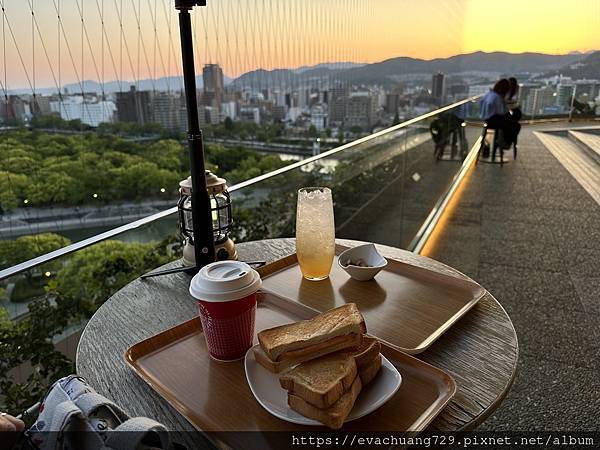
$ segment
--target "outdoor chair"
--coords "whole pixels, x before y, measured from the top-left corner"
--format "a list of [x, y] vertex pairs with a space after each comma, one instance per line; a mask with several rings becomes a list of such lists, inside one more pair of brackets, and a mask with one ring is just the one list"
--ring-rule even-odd
[[[491, 156], [491, 160], [494, 161], [495, 160], [496, 152], [499, 148], [500, 152], [500, 164], [503, 164], [503, 157], [504, 149], [499, 145], [498, 141], [499, 129], [491, 128], [486, 121], [483, 125], [482, 133], [481, 137], [482, 137], [481, 145], [479, 150], [477, 159], [479, 160], [481, 156], [483, 150], [486, 146], [490, 146]], [[487, 135], [491, 131], [492, 135], [491, 146], [487, 140]]]

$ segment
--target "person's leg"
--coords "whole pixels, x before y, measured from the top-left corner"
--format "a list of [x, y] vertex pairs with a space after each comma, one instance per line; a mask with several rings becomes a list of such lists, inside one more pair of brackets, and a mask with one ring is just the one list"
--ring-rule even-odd
[[518, 136], [520, 132], [521, 128], [521, 127], [520, 123], [516, 122], [515, 123], [516, 126], [515, 133], [513, 144], [513, 159], [517, 160], [517, 146]]
[[507, 121], [505, 116], [501, 115], [495, 115], [486, 120], [488, 124], [488, 128], [495, 129], [495, 138], [492, 144], [492, 156], [495, 156], [495, 151], [497, 147], [505, 148], [507, 139], [506, 133]]
[[521, 126], [518, 122], [512, 120], [508, 120], [507, 123], [510, 136], [509, 135], [510, 138], [507, 143], [510, 144], [516, 145], [519, 132], [520, 132]]
[[518, 136], [520, 132], [521, 128], [521, 124], [518, 122], [514, 122], [515, 124], [515, 134], [514, 141], [515, 145], [517, 144]]
[[453, 129], [451, 133], [451, 145], [450, 143], [451, 149], [451, 157], [453, 160], [457, 152], [458, 147], [457, 142], [458, 144], [458, 134], [456, 129]]

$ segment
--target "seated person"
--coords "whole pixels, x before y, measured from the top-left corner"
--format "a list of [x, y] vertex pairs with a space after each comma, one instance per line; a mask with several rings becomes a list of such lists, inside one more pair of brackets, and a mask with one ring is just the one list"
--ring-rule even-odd
[[430, 126], [430, 132], [435, 145], [435, 156], [440, 159], [447, 145], [451, 143], [452, 158], [454, 157], [459, 145], [461, 146], [461, 155], [467, 152], [462, 150], [467, 145], [463, 126], [462, 128], [463, 119], [453, 112], [445, 112], [438, 115], [432, 122]]
[[515, 123], [515, 133], [513, 141], [514, 146], [516, 149], [518, 135], [522, 126], [518, 123], [522, 117], [522, 113], [520, 108], [519, 99], [520, 95], [519, 90], [519, 85], [515, 77], [511, 77], [507, 80], [509, 81], [510, 88], [505, 100], [508, 110], [509, 115], [508, 116], [509, 120]]
[[502, 130], [502, 132], [497, 141], [499, 146], [505, 149], [510, 147], [516, 138], [517, 128], [521, 128], [519, 124], [509, 119], [508, 111], [504, 100], [510, 89], [510, 85], [508, 79], [499, 79], [493, 87], [480, 101], [480, 116], [487, 124], [490, 129]]

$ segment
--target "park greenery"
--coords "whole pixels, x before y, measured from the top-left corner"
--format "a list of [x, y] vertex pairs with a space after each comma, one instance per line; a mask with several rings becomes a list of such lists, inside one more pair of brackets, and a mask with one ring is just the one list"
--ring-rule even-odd
[[[100, 134], [109, 134], [127, 136], [145, 136], [150, 135], [164, 138], [181, 139], [186, 138], [184, 133], [164, 128], [160, 124], [152, 123], [139, 124], [134, 122], [115, 122], [109, 123], [107, 122], [101, 123], [96, 129], [82, 122], [78, 119], [68, 120], [62, 119], [59, 113], [35, 114], [26, 126], [31, 129], [35, 129], [45, 131], [56, 131], [75, 132], [94, 131]], [[22, 127], [26, 125], [22, 122], [16, 121], [10, 125]]]
[[[154, 242], [145, 244], [116, 241], [106, 241], [76, 253], [73, 257], [58, 261], [50, 277], [43, 276], [44, 290], [38, 298], [28, 304], [29, 313], [20, 320], [10, 320], [5, 309], [0, 307], [0, 393], [0, 410], [16, 414], [39, 401], [51, 384], [58, 378], [74, 372], [73, 362], [54, 347], [54, 339], [68, 327], [76, 327], [91, 316], [101, 304], [115, 292], [143, 273], [175, 258], [173, 251], [173, 237], [160, 243]], [[25, 254], [29, 251], [29, 242], [20, 238], [12, 243], [13, 250]], [[61, 236], [46, 234], [40, 241], [48, 243], [61, 241]]]
[[[22, 127], [4, 132], [0, 144], [0, 154], [4, 155], [0, 161], [0, 213], [24, 206], [71, 206], [166, 198], [172, 198], [176, 195], [179, 181], [189, 175], [189, 157], [187, 148], [181, 141], [160, 137], [150, 142], [142, 142], [116, 135], [107, 127], [94, 131], [71, 133], [49, 132], [43, 119], [53, 123], [58, 120], [62, 127], [68, 127], [69, 123], [51, 115], [35, 118], [43, 123], [30, 128]], [[230, 185], [286, 165], [277, 155], [263, 155], [252, 150], [241, 148], [227, 148], [217, 145], [206, 145], [206, 167], [226, 178]], [[116, 128], [124, 126], [113, 124]]]
[[259, 125], [252, 122], [242, 122], [234, 121], [227, 117], [222, 123], [210, 125], [205, 128], [205, 133], [207, 137], [247, 140], [255, 140], [263, 142], [273, 142], [285, 136], [285, 125], [279, 121], [272, 124], [265, 124]]
[[3, 211], [23, 205], [42, 206], [73, 206], [88, 203], [97, 200], [104, 203], [158, 197], [163, 189], [173, 192], [182, 176], [182, 146], [175, 141], [163, 140], [147, 145], [138, 144], [121, 138], [90, 133], [71, 135], [54, 134], [32, 130], [19, 130], [4, 134], [0, 147], [3, 157], [0, 161], [0, 205]]
[[[0, 270], [10, 267], [43, 254], [49, 253], [70, 244], [70, 240], [62, 236], [51, 233], [40, 233], [42, 234], [22, 236], [12, 240], [0, 240]], [[26, 276], [31, 279], [35, 273], [43, 273], [56, 270], [57, 263], [51, 262], [37, 267], [34, 271], [29, 271], [25, 272]]]

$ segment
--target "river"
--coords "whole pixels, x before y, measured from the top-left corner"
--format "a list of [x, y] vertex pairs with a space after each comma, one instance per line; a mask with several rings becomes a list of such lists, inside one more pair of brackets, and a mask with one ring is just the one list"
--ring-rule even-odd
[[[174, 216], [158, 220], [133, 230], [128, 231], [124, 233], [114, 237], [114, 239], [129, 242], [135, 242], [146, 243], [152, 241], [159, 241], [171, 234], [177, 232], [177, 218]], [[81, 229], [67, 230], [56, 232], [69, 239], [73, 242], [77, 242], [115, 228], [115, 226], [108, 226], [106, 227], [96, 227]]]

